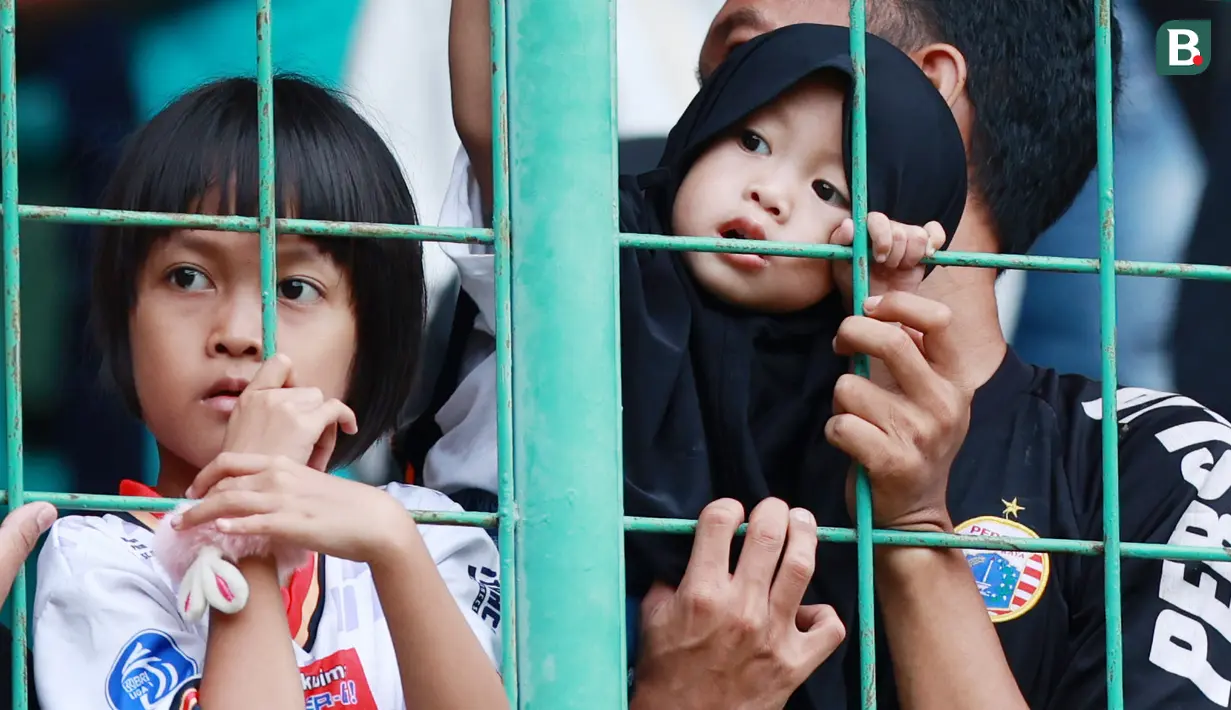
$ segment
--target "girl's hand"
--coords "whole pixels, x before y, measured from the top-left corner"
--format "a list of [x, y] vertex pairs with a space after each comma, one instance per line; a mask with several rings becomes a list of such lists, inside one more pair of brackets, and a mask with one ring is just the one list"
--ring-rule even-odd
[[201, 471], [190, 490], [206, 492], [202, 501], [171, 522], [176, 529], [184, 529], [213, 521], [223, 533], [268, 535], [273, 542], [307, 549], [339, 558], [368, 563], [397, 550], [418, 532], [413, 519], [396, 499], [376, 487], [324, 473], [280, 456], [223, 452]]
[[326, 400], [319, 389], [294, 386], [291, 361], [284, 354], [276, 354], [263, 364], [249, 384], [239, 396], [229, 419], [222, 451], [241, 453], [255, 453], [285, 457], [320, 471], [325, 471], [336, 444], [338, 429], [352, 435], [358, 432], [356, 416], [353, 411], [338, 399]]

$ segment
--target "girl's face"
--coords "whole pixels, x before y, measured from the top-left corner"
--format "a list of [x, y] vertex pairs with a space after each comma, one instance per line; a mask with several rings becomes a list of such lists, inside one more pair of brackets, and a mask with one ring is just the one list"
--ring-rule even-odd
[[[803, 83], [754, 115], [738, 131], [712, 145], [695, 162], [682, 182], [673, 207], [673, 229], [677, 235], [814, 244], [827, 243], [835, 229], [850, 215], [850, 193], [846, 183], [843, 152], [843, 118], [844, 92], [835, 84], [813, 79]], [[787, 312], [802, 309], [821, 301], [832, 289], [831, 264], [826, 260], [792, 257], [692, 252], [683, 255], [700, 284], [716, 296], [731, 303], [764, 312]]]
[[[135, 388], [145, 422], [159, 444], [164, 470], [178, 462], [192, 475], [218, 455], [235, 397], [245, 387], [263, 361], [259, 238], [257, 234], [178, 230], [153, 245], [138, 278], [136, 303], [130, 317], [131, 352]], [[298, 236], [280, 235], [277, 246], [278, 351], [288, 355], [293, 365], [293, 386], [320, 388], [325, 398], [345, 398], [356, 347], [356, 325], [349, 279], [344, 270], [310, 241]]]

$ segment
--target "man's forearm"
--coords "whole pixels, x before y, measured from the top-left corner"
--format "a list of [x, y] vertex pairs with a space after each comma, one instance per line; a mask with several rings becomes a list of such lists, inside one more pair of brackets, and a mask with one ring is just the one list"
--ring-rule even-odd
[[902, 708], [910, 710], [950, 710], [994, 708], [1027, 708], [1008, 665], [1003, 650], [977, 589], [961, 549], [886, 547], [876, 550], [876, 584], [884, 613], [883, 620], [894, 663], [895, 679]]

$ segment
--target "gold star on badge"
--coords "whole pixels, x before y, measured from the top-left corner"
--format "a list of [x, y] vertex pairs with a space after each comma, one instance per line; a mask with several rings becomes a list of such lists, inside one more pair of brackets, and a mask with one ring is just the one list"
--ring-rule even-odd
[[1019, 505], [1016, 497], [1011, 501], [1001, 500], [1005, 507], [1002, 515], [1007, 519], [1011, 516], [1016, 519], [1018, 517], [1018, 513], [1025, 510], [1024, 506]]

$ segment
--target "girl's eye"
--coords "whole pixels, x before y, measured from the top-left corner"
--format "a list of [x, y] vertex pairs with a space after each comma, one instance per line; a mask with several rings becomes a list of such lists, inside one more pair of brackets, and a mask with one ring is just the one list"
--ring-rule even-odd
[[818, 180], [813, 182], [813, 190], [822, 201], [833, 204], [840, 207], [844, 207], [848, 206], [849, 202], [845, 196], [841, 193], [837, 187], [825, 180]]
[[201, 271], [191, 267], [177, 267], [168, 274], [167, 278], [170, 283], [177, 288], [186, 291], [199, 291], [209, 287], [209, 280]]
[[741, 146], [746, 150], [753, 153], [767, 155], [770, 153], [768, 144], [763, 138], [753, 131], [749, 130], [745, 130], [741, 132], [739, 139]]
[[279, 297], [289, 301], [302, 302], [311, 302], [321, 298], [321, 294], [318, 288], [307, 281], [302, 279], [291, 278], [281, 281], [278, 285], [278, 291]]

